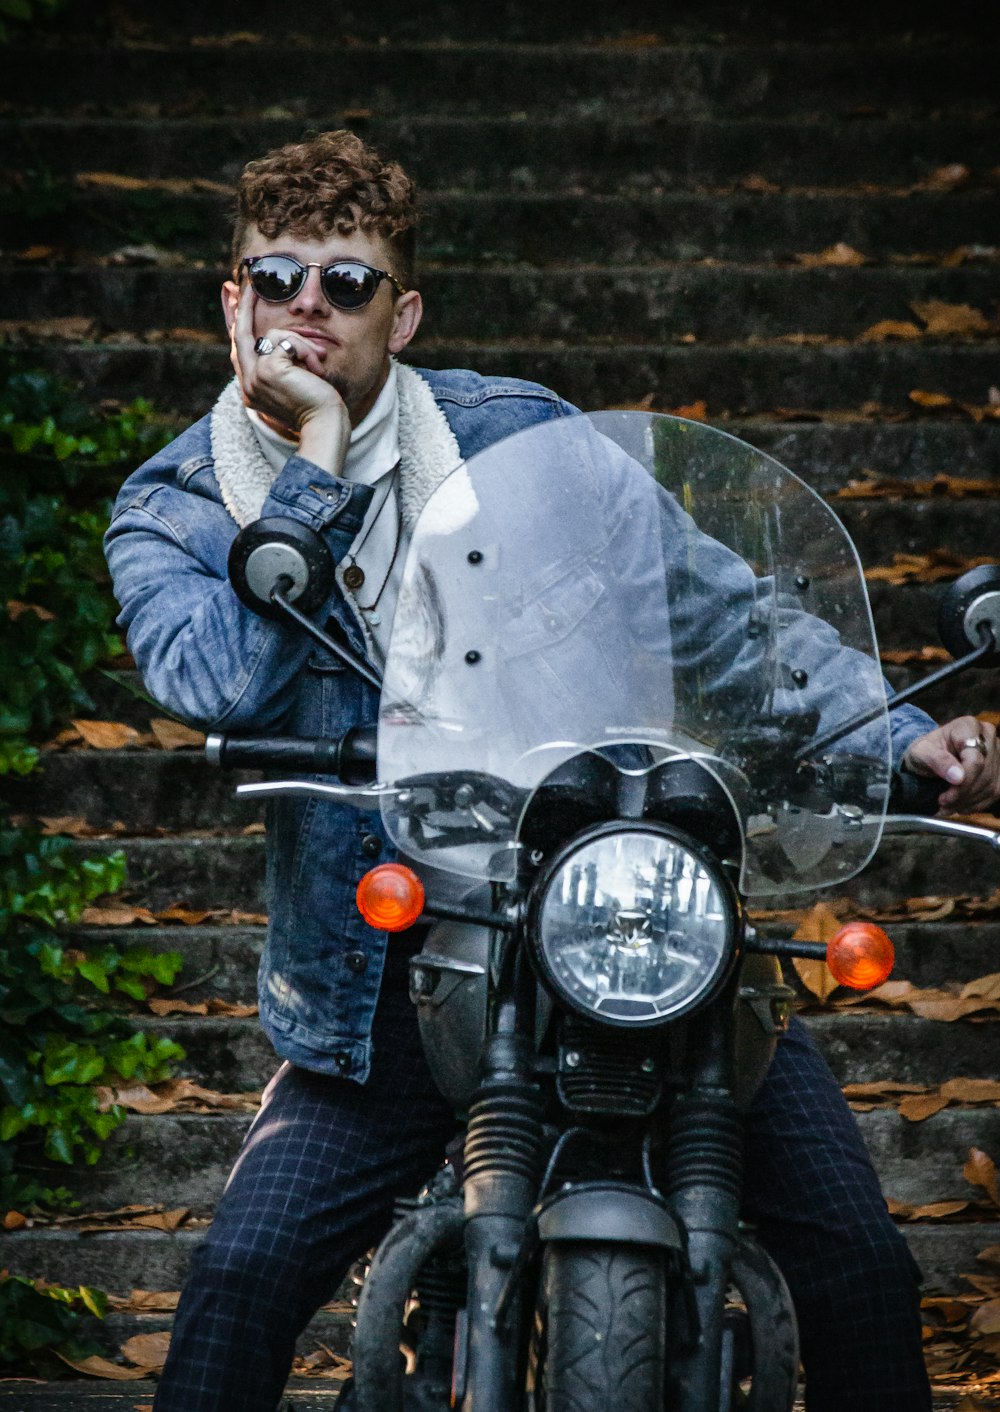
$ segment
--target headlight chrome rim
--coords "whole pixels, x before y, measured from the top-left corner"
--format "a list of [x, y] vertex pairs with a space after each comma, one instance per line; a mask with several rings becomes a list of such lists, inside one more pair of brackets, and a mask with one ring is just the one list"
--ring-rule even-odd
[[[576, 836], [550, 860], [531, 888], [527, 916], [527, 934], [534, 964], [547, 990], [562, 1004], [597, 1024], [628, 1030], [664, 1026], [709, 1003], [718, 993], [736, 965], [742, 949], [745, 919], [740, 897], [717, 857], [699, 840], [681, 830], [651, 820], [614, 821], [591, 828]], [[705, 972], [704, 979], [680, 1002], [647, 1015], [625, 1016], [598, 1009], [575, 996], [554, 968], [543, 933], [545, 905], [560, 874], [580, 854], [600, 841], [630, 835], [645, 835], [689, 854], [715, 886], [724, 914], [724, 935], [716, 964]]]

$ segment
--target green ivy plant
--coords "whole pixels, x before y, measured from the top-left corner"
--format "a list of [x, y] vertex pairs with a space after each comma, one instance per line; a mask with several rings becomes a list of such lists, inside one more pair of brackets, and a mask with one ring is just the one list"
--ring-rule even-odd
[[79, 1337], [80, 1316], [87, 1313], [102, 1319], [106, 1313], [107, 1301], [103, 1293], [82, 1285], [72, 1289], [11, 1275], [0, 1271], [0, 1372], [19, 1371], [27, 1366], [30, 1370], [44, 1373], [49, 1370], [48, 1350], [55, 1350], [77, 1361], [99, 1350], [93, 1341]]
[[[53, 1170], [98, 1162], [106, 1138], [125, 1120], [125, 1109], [111, 1100], [116, 1087], [165, 1079], [184, 1052], [176, 1043], [135, 1028], [129, 1018], [129, 1002], [142, 1001], [157, 984], [172, 984], [181, 966], [180, 955], [106, 942], [80, 945], [69, 933], [92, 901], [121, 887], [126, 873], [123, 854], [79, 858], [67, 838], [45, 836], [0, 810], [0, 1211], [32, 1212], [74, 1204], [69, 1188], [53, 1185]], [[18, 365], [9, 353], [0, 356], [0, 774], [28, 775], [41, 764], [39, 745], [74, 714], [93, 708], [85, 676], [122, 650], [100, 545], [113, 482], [168, 440], [171, 433], [144, 402], [92, 412], [66, 382]], [[43, 1348], [67, 1345], [82, 1310], [99, 1313], [99, 1297], [89, 1290], [67, 1290], [0, 1276], [0, 1363], [32, 1362]]]

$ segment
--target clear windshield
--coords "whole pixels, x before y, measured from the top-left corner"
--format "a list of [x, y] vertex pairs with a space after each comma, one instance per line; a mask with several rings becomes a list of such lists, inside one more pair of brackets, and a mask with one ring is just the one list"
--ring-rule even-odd
[[[883, 685], [861, 567], [845, 530], [824, 502], [782, 465], [743, 442], [702, 424], [654, 414], [611, 412], [547, 422], [492, 446], [455, 471], [427, 501], [415, 528], [402, 581], [385, 672], [379, 728], [379, 780], [388, 787], [382, 806], [387, 829], [405, 854], [440, 869], [497, 880], [515, 876], [520, 820], [530, 794], [558, 764], [585, 749], [604, 750], [619, 767], [641, 774], [673, 755], [697, 755], [725, 786], [740, 818], [743, 833], [742, 888], [749, 896], [814, 888], [841, 881], [865, 865], [878, 842], [878, 829], [858, 827], [859, 815], [884, 812], [889, 776], [889, 737]], [[870, 711], [869, 723], [827, 743], [834, 728]]]

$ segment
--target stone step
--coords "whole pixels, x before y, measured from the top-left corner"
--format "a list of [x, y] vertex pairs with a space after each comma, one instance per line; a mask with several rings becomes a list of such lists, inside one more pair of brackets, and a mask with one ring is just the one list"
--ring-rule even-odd
[[[112, 1136], [99, 1166], [74, 1176], [74, 1194], [83, 1204], [84, 1210], [113, 1208], [154, 1199], [171, 1209], [189, 1208], [194, 1216], [209, 1216], [220, 1195], [252, 1118], [248, 1114], [203, 1116], [187, 1114], [132, 1117]], [[856, 1114], [888, 1198], [917, 1205], [939, 1201], [971, 1199], [974, 1193], [962, 1175], [963, 1162], [971, 1146], [1000, 1155], [1000, 1108], [947, 1109], [919, 1123], [909, 1122], [891, 1109]]]
[[[859, 412], [822, 422], [820, 413], [804, 413], [802, 419], [774, 420], [762, 415], [750, 418], [727, 418], [716, 421], [719, 429], [759, 447], [800, 476], [821, 495], [833, 496], [851, 481], [875, 477], [910, 482], [927, 482], [939, 475], [977, 479], [1000, 485], [1000, 420], [919, 419], [896, 421], [865, 419]], [[131, 468], [127, 466], [118, 471], [107, 468], [88, 468], [112, 494]], [[0, 476], [19, 472], [24, 458], [0, 448]], [[839, 516], [853, 513], [853, 502], [838, 499], [831, 502]], [[927, 513], [906, 502], [891, 502], [904, 514]], [[103, 690], [103, 679], [91, 682], [91, 690]], [[933, 494], [918, 503], [924, 505], [939, 498]], [[858, 508], [871, 508], [863, 500]]]
[[[439, 0], [417, 9], [398, 0], [384, 0], [377, 8], [348, 0], [337, 9], [323, 33], [350, 41], [394, 42], [422, 40], [466, 42], [488, 39], [534, 43], [575, 41], [623, 44], [631, 50], [662, 38], [715, 44], [758, 45], [763, 40], [824, 39], [854, 42], [892, 37], [909, 44], [915, 37], [949, 39], [957, 32], [966, 37], [993, 12], [982, 0], [961, 0], [946, 10], [916, 11], [911, 7], [851, 6], [821, 11], [780, 0], [764, 12], [746, 0], [715, 0], [672, 6], [668, 15], [655, 0], [619, 0], [612, 10], [594, 0], [555, 0], [543, 7], [520, 0], [509, 0], [500, 8], [470, 5], [461, 0]], [[153, 0], [131, 0], [125, 14], [110, 0], [93, 0], [84, 16], [60, 15], [52, 38], [77, 35], [90, 44], [96, 35], [121, 33], [130, 43], [142, 39], [173, 43], [193, 37], [202, 45], [217, 36], [241, 52], [246, 46], [231, 36], [251, 34], [255, 43], [307, 42], [316, 35], [315, 9], [309, 0], [287, 0], [278, 13], [268, 0], [243, 0], [235, 14], [230, 6], [208, 9], [196, 0], [172, 0], [168, 14]]]
[[[954, 1077], [996, 1078], [996, 1046], [1000, 1037], [1000, 1022], [995, 1017], [947, 1022], [922, 1019], [906, 1013], [874, 1010], [863, 1014], [853, 1010], [805, 1015], [805, 1019], [841, 1084], [893, 1080], [933, 1087]], [[184, 1047], [187, 1057], [178, 1063], [178, 1074], [223, 1092], [261, 1091], [280, 1063], [256, 1019], [182, 1016], [154, 1017], [132, 1016], [137, 1026], [172, 1038]]]
[[[256, 1003], [256, 970], [264, 942], [264, 926], [193, 925], [101, 927], [79, 926], [70, 929], [71, 944], [85, 948], [102, 946], [112, 939], [120, 947], [145, 946], [156, 952], [176, 952], [184, 959], [176, 993], [191, 1002], [217, 998], [236, 1003]], [[906, 979], [921, 987], [934, 987], [950, 982], [963, 983], [1000, 969], [1000, 923], [948, 921], [941, 922], [885, 923], [897, 953], [893, 979]], [[789, 937], [792, 926], [764, 923], [757, 926], [764, 936]], [[786, 966], [790, 980], [795, 974]]]
[[[200, 1237], [200, 1232], [183, 1229], [173, 1234], [154, 1232], [105, 1232], [82, 1237], [55, 1230], [24, 1231], [0, 1235], [0, 1256], [13, 1274], [23, 1273], [68, 1285], [88, 1283], [111, 1293], [126, 1294], [134, 1288], [150, 1290], [178, 1290], [182, 1286], [192, 1251]], [[946, 1289], [961, 1287], [961, 1272], [974, 1269], [977, 1253], [1000, 1240], [1000, 1221], [955, 1224], [909, 1223], [901, 1227], [922, 1269], [927, 1287]]]
[[[909, 393], [916, 389], [942, 393], [972, 404], [984, 405], [997, 376], [995, 343], [985, 340], [978, 346], [937, 344], [792, 346], [781, 344], [718, 346], [596, 343], [566, 348], [552, 343], [444, 343], [422, 338], [406, 360], [428, 368], [471, 367], [485, 374], [528, 378], [554, 388], [574, 404], [588, 410], [653, 398], [653, 408], [664, 410], [706, 399], [710, 415], [766, 413], [781, 407], [818, 411], [857, 407], [871, 401], [903, 415], [911, 408]], [[153, 344], [107, 342], [32, 346], [24, 358], [77, 380], [90, 399], [132, 398], [138, 389], [164, 411], [199, 416], [209, 409], [229, 373], [227, 347], [175, 342]]]
[[[120, 842], [129, 864], [129, 876], [122, 896], [156, 911], [178, 902], [192, 908], [233, 908], [255, 912], [263, 909], [264, 843], [261, 836], [199, 834], [173, 838], [125, 838]], [[882, 907], [910, 896], [939, 895], [949, 896], [959, 892], [991, 893], [996, 886], [996, 866], [990, 849], [981, 843], [936, 836], [897, 836], [884, 838], [875, 857], [862, 873], [822, 892], [796, 892], [753, 901], [755, 906], [773, 907], [810, 905], [821, 897], [848, 895], [865, 905]], [[88, 839], [74, 841], [71, 852], [80, 857], [107, 855], [110, 840]], [[366, 815], [356, 815], [357, 828], [367, 828]]]
[[[587, 116], [611, 109], [679, 117], [801, 115], [856, 118], [859, 123], [885, 111], [914, 113], [993, 109], [995, 71], [988, 45], [957, 42], [946, 47], [919, 39], [909, 44], [676, 45], [668, 43], [643, 47], [578, 45], [570, 34], [558, 44], [488, 42], [340, 43], [307, 35], [302, 43], [244, 44], [238, 64], [220, 64], [217, 49], [176, 44], [120, 47], [60, 46], [57, 60], [50, 49], [17, 46], [8, 50], [10, 66], [4, 101], [23, 113], [158, 116], [233, 114], [251, 118], [271, 102], [302, 119], [326, 114], [332, 93], [346, 110], [405, 116], [414, 112], [550, 111], [555, 106]], [[177, 94], [176, 71], [183, 65], [183, 96]], [[51, 83], [54, 61], [58, 62], [59, 84]]]
[[[912, 305], [932, 301], [971, 305], [991, 316], [997, 289], [997, 267], [983, 264], [944, 269], [913, 267], [777, 267], [758, 264], [677, 264], [645, 266], [618, 262], [612, 267], [568, 264], [546, 270], [449, 268], [425, 268], [419, 279], [426, 310], [424, 328], [431, 338], [460, 339], [473, 331], [478, 342], [528, 335], [533, 340], [581, 341], [613, 335], [622, 342], [670, 342], [681, 337], [714, 343], [802, 334], [858, 339], [879, 320], [904, 321], [918, 329]], [[0, 300], [7, 320], [36, 320], [44, 312], [93, 321], [100, 329], [140, 333], [182, 327], [211, 332], [228, 348], [219, 302], [219, 286], [225, 271], [84, 267], [65, 269], [14, 269], [0, 279]]]
[[[871, 181], [901, 188], [923, 180], [944, 163], [961, 163], [984, 174], [995, 164], [996, 126], [995, 121], [935, 120], [800, 121], [765, 118], [694, 120], [632, 117], [618, 109], [608, 117], [448, 116], [416, 114], [401, 118], [348, 119], [339, 106], [327, 109], [307, 126], [339, 127], [348, 123], [386, 155], [402, 162], [421, 185], [521, 190], [630, 191], [715, 184], [758, 174], [773, 182], [815, 184], [818, 173], [827, 187]], [[300, 139], [307, 124], [300, 118], [176, 118], [167, 123], [129, 118], [42, 118], [0, 119], [0, 143], [12, 166], [56, 173], [107, 169], [111, 152], [115, 170], [142, 177], [198, 177], [234, 181], [247, 160], [275, 146]]]
[[[815, 186], [815, 172], [808, 189], [777, 192], [630, 192], [627, 202], [614, 195], [533, 192], [422, 191], [419, 249], [424, 261], [459, 261], [466, 264], [526, 263], [535, 266], [563, 263], [569, 250], [576, 260], [647, 263], [668, 260], [784, 260], [842, 241], [874, 260], [929, 252], [944, 255], [966, 246], [996, 247], [996, 194], [988, 190], [827, 192]], [[50, 244], [57, 260], [74, 259], [73, 252], [108, 253], [129, 245], [150, 245], [220, 266], [227, 262], [232, 196], [147, 188], [129, 191], [103, 185], [74, 189], [68, 182], [37, 171], [24, 175], [24, 190], [0, 198], [0, 246], [9, 249]]]

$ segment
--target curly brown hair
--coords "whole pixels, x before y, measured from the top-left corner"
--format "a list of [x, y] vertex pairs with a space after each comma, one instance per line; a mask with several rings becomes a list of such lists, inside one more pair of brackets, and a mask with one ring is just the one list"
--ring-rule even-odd
[[415, 184], [398, 163], [383, 161], [377, 152], [348, 130], [335, 130], [273, 150], [245, 167], [238, 186], [232, 248], [234, 268], [245, 252], [248, 228], [255, 227], [270, 240], [285, 232], [307, 238], [323, 238], [334, 232], [347, 235], [358, 229], [385, 238], [395, 258], [394, 274], [407, 286], [412, 284], [417, 224]]

